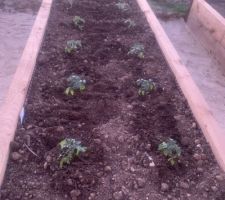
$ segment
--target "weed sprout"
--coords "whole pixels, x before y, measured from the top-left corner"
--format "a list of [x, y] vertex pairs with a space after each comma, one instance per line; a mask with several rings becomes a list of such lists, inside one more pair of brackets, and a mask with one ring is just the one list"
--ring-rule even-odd
[[129, 19], [125, 20], [124, 19], [124, 24], [129, 28], [133, 28], [137, 25], [136, 24], [133, 20]]

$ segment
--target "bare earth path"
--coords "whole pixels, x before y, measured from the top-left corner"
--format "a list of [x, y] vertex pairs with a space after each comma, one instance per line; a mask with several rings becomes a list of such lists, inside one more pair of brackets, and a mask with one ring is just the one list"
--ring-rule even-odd
[[41, 0], [33, 1], [21, 1], [9, 0], [5, 1], [1, 0], [0, 3], [0, 107], [1, 107], [14, 74], [16, 70], [17, 64], [22, 53], [28, 37], [32, 26], [35, 19], [36, 13], [40, 4]]

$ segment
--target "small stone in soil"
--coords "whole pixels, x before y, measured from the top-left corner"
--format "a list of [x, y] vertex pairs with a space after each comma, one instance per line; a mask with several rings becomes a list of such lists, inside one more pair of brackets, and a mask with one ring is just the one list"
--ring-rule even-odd
[[67, 183], [70, 187], [71, 185], [72, 187], [73, 183], [72, 179], [67, 179]]
[[65, 130], [63, 126], [58, 126], [60, 127], [57, 127], [56, 131], [60, 133], [64, 131]]
[[145, 148], [146, 150], [150, 151], [151, 149], [151, 144], [147, 144]]
[[94, 143], [99, 144], [101, 144], [102, 143], [100, 139], [94, 139]]
[[80, 196], [81, 192], [80, 190], [72, 190], [70, 193], [70, 195], [72, 199], [73, 200], [77, 200], [77, 197]]
[[180, 182], [180, 186], [181, 188], [188, 189], [189, 188], [189, 184], [185, 182]]
[[12, 160], [16, 161], [22, 158], [22, 155], [17, 152], [12, 152], [11, 156]]
[[129, 109], [132, 109], [134, 107], [131, 105], [127, 105], [128, 110]]
[[112, 170], [110, 166], [105, 166], [104, 171], [107, 172], [111, 172], [111, 170]]
[[198, 166], [202, 166], [203, 164], [203, 160], [198, 160], [197, 163]]
[[161, 190], [164, 192], [169, 190], [169, 185], [166, 183], [162, 183], [161, 186]]
[[114, 192], [113, 195], [114, 199], [117, 200], [122, 200], [123, 198], [123, 192], [121, 191], [117, 191], [119, 192]]
[[44, 164], [44, 169], [47, 169], [48, 167], [48, 163], [46, 161]]
[[118, 139], [119, 142], [122, 143], [124, 142], [124, 137], [123, 136], [119, 136]]
[[49, 164], [52, 160], [52, 158], [49, 154], [46, 158], [46, 160]]
[[99, 172], [95, 175], [97, 175], [97, 177], [102, 177], [103, 176], [103, 172]]
[[194, 142], [196, 143], [194, 144], [200, 144], [200, 140], [198, 139], [197, 138]]
[[144, 187], [146, 183], [146, 179], [142, 178], [138, 178], [137, 181], [138, 186], [141, 188], [143, 188]]
[[28, 130], [32, 128], [33, 126], [32, 125], [28, 125], [26, 129]]
[[218, 191], [218, 188], [216, 186], [212, 186], [211, 188], [213, 192], [214, 192]]
[[94, 193], [90, 193], [88, 200], [91, 200], [95, 198], [96, 194]]
[[221, 175], [217, 175], [216, 178], [218, 181], [223, 181], [224, 179], [225, 178]]
[[202, 173], [204, 171], [203, 168], [199, 167], [198, 166], [197, 171]]
[[193, 156], [195, 160], [201, 160], [201, 155], [200, 155], [196, 153], [193, 155]]

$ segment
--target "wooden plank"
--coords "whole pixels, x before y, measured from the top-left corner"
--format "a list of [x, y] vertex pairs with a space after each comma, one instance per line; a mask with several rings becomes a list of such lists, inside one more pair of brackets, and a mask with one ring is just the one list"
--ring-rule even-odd
[[176, 78], [177, 82], [186, 98], [191, 109], [194, 115], [206, 138], [209, 143], [218, 162], [222, 169], [225, 170], [225, 132], [220, 128], [213, 115], [210, 109], [200, 91], [196, 85], [186, 67], [182, 62], [177, 52], [162, 27], [146, 0], [136, 0], [144, 13], [151, 28], [154, 33], [156, 38], [167, 61], [170, 67]]
[[37, 16], [33, 26], [31, 32], [24, 50], [20, 60], [15, 74], [11, 84], [5, 100], [0, 109], [0, 162], [0, 186], [2, 183], [7, 164], [9, 153], [9, 147], [10, 143], [14, 138], [14, 136], [17, 126], [19, 114], [24, 103], [29, 85], [36, 63], [36, 61], [45, 31], [51, 8], [52, 0], [43, 0]]
[[225, 45], [223, 41], [225, 36], [225, 19], [214, 9], [206, 2], [202, 0], [194, 0], [187, 21], [187, 23], [189, 27], [196, 36], [196, 37], [207, 50], [214, 55], [217, 60], [222, 64], [225, 64], [225, 49], [224, 51]]

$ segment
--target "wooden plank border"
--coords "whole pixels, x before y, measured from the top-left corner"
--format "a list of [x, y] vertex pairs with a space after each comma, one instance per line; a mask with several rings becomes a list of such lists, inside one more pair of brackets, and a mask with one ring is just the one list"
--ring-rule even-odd
[[197, 38], [206, 49], [223, 65], [225, 64], [225, 18], [221, 15], [205, 1], [203, 0], [194, 0], [188, 17], [187, 20], [187, 24], [188, 26], [196, 36]]
[[225, 131], [221, 129], [221, 128], [216, 121], [209, 107], [201, 93], [199, 89], [196, 85], [186, 67], [182, 62], [177, 52], [161, 25], [147, 1], [148, 0], [136, 0], [138, 3], [141, 9], [144, 13], [149, 24], [149, 25], [154, 33], [160, 47], [171, 69], [174, 74], [178, 84], [187, 100], [192, 112], [203, 132], [212, 149], [213, 152], [219, 164], [224, 171], [225, 169]]
[[14, 138], [15, 133], [17, 126], [19, 115], [23, 106], [31, 79], [36, 64], [36, 60], [42, 43], [52, 4], [52, 0], [43, 0], [38, 13], [25, 47], [17, 68], [16, 72], [14, 76], [5, 99], [0, 110], [1, 115], [0, 116], [0, 187], [3, 181], [5, 172], [7, 165], [9, 154], [10, 148], [9, 150], [10, 143]]

